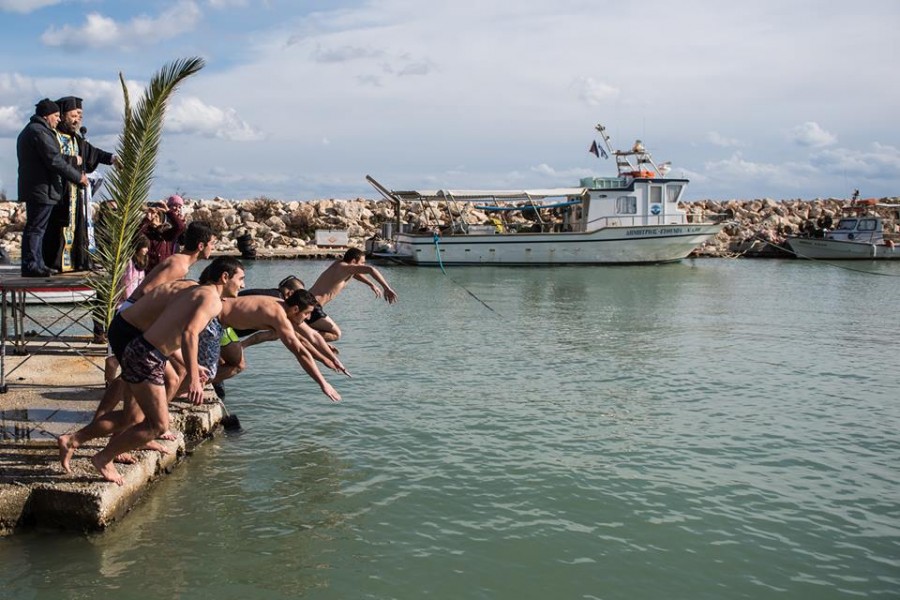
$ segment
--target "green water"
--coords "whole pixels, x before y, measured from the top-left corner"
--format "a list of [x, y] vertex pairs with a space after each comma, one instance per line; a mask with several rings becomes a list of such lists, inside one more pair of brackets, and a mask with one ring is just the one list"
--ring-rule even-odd
[[[879, 276], [800, 261], [697, 260], [657, 267], [511, 269], [477, 268], [433, 269], [383, 268], [401, 298], [391, 307], [354, 283], [327, 309], [346, 332], [338, 347], [354, 379], [329, 375], [345, 401], [332, 406], [278, 343], [250, 349], [247, 372], [228, 383], [228, 406], [242, 419], [244, 434], [223, 436], [202, 446], [125, 520], [104, 534], [85, 536], [36, 532], [0, 540], [0, 598], [311, 598], [660, 599], [900, 597], [900, 436], [897, 300], [900, 264], [853, 264]], [[248, 287], [269, 285], [294, 272], [310, 282], [325, 263], [277, 262], [249, 265]]]

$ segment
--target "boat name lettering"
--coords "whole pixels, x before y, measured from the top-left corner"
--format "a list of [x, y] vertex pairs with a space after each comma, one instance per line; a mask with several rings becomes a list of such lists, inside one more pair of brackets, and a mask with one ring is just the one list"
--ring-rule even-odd
[[673, 235], [696, 233], [700, 232], [702, 228], [700, 227], [670, 227], [668, 228], [646, 229], [634, 229], [626, 232], [626, 236], [635, 237]]

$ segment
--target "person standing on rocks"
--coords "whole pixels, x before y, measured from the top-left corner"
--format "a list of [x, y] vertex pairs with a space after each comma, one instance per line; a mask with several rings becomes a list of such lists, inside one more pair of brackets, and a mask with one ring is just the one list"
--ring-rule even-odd
[[365, 253], [357, 248], [352, 248], [347, 251], [342, 259], [334, 262], [321, 274], [309, 290], [317, 300], [317, 305], [307, 322], [312, 328], [318, 330], [327, 341], [336, 341], [341, 337], [342, 333], [339, 327], [321, 308], [336, 297], [351, 279], [355, 279], [367, 285], [374, 293], [376, 298], [381, 297], [382, 293], [367, 276], [371, 276], [382, 286], [384, 299], [390, 304], [397, 302], [398, 296], [378, 270], [371, 266], [365, 264]]
[[23, 277], [47, 277], [59, 272], [45, 264], [42, 251], [43, 241], [54, 207], [63, 197], [67, 183], [83, 186], [88, 185], [88, 178], [80, 169], [68, 163], [62, 154], [55, 130], [60, 118], [60, 109], [56, 103], [46, 98], [36, 104], [35, 113], [17, 138], [18, 180], [18, 201], [26, 203], [26, 222], [22, 240], [22, 260], [21, 273]]

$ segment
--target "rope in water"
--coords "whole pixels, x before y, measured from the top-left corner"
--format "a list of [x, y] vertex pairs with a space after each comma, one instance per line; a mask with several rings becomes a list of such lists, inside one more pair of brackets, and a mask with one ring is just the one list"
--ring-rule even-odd
[[443, 274], [452, 282], [464, 290], [468, 294], [492, 312], [493, 312], [499, 316], [503, 316], [471, 291], [448, 275], [443, 265], [441, 257], [439, 242], [439, 236], [436, 232], [433, 237], [438, 264]]

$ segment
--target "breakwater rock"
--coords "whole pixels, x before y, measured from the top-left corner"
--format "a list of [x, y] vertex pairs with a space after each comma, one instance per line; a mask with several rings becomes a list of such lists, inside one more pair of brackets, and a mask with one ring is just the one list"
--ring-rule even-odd
[[[220, 250], [237, 249], [237, 238], [249, 234], [261, 250], [285, 251], [315, 248], [315, 232], [320, 229], [347, 230], [351, 246], [363, 247], [365, 240], [379, 232], [382, 223], [394, 220], [393, 206], [387, 202], [360, 198], [352, 200], [330, 199], [286, 202], [274, 199], [228, 200], [217, 197], [211, 200], [186, 200], [184, 212], [187, 220], [207, 220], [220, 236]], [[785, 256], [780, 249], [786, 236], [830, 227], [837, 222], [849, 201], [830, 198], [809, 200], [702, 200], [680, 204], [694, 221], [717, 220], [727, 222], [721, 233], [697, 250], [694, 255], [711, 257], [730, 256]], [[20, 254], [21, 234], [25, 221], [25, 205], [15, 202], [0, 202], [0, 243], [12, 257]], [[416, 204], [405, 205], [401, 220], [414, 228], [434, 226], [434, 215], [444, 215], [442, 225], [448, 225], [446, 205], [440, 202], [433, 213]], [[876, 207], [877, 212], [886, 218], [885, 232], [892, 235], [900, 230], [900, 215], [896, 208]], [[469, 206], [468, 213], [471, 222], [488, 222], [488, 215]], [[525, 218], [514, 212], [509, 218], [514, 223], [530, 224]], [[899, 203], [900, 198], [884, 198], [882, 203]], [[452, 206], [455, 215], [460, 212]]]

